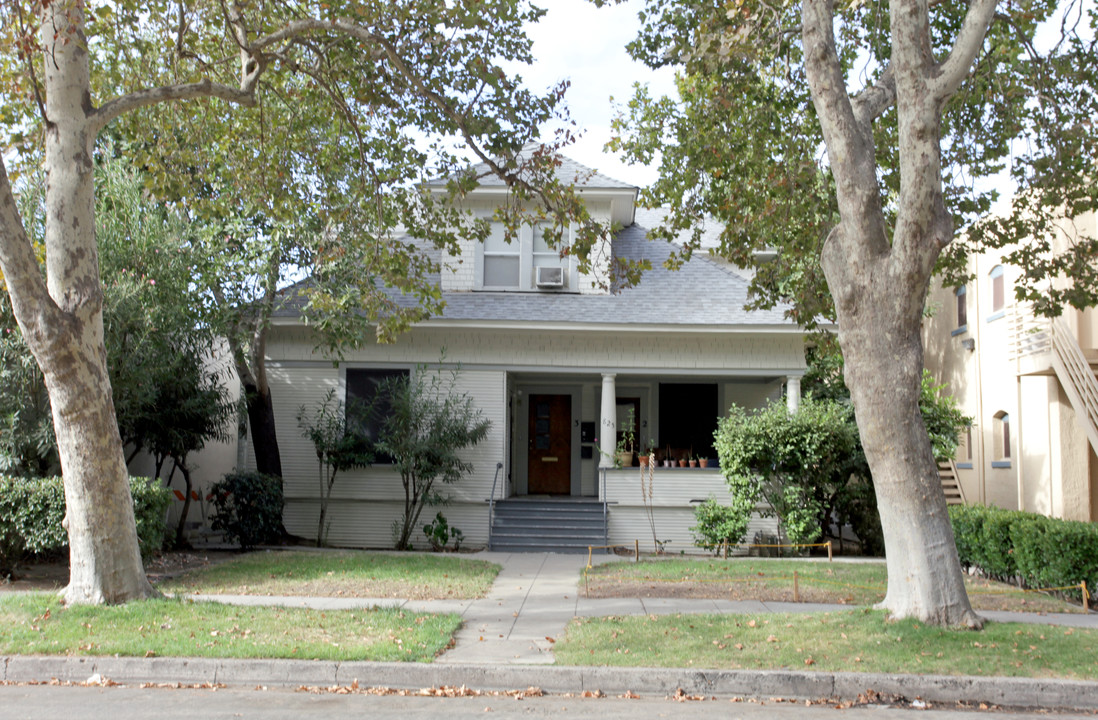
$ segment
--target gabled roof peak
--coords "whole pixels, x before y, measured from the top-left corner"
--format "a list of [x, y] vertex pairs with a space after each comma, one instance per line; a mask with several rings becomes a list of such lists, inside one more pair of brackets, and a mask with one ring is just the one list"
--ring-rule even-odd
[[[638, 186], [615, 179], [574, 160], [558, 152], [554, 152], [558, 161], [556, 176], [559, 181], [566, 184], [573, 184], [582, 189], [614, 189], [640, 191]], [[470, 167], [474, 174], [480, 177], [480, 187], [493, 188], [506, 187], [506, 183], [491, 171], [487, 163], [481, 162]], [[520, 158], [528, 158], [540, 150], [549, 147], [539, 142], [530, 142], [525, 144], [518, 154]], [[444, 184], [445, 178], [438, 178], [430, 184]]]

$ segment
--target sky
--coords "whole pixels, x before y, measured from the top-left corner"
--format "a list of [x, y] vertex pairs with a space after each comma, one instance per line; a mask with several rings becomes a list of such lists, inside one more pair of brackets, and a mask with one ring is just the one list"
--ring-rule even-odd
[[628, 166], [613, 155], [604, 153], [602, 148], [610, 138], [610, 123], [614, 113], [613, 103], [624, 104], [632, 95], [632, 88], [635, 82], [647, 83], [654, 96], [673, 94], [673, 71], [666, 69], [655, 71], [629, 58], [624, 46], [634, 38], [639, 27], [637, 13], [644, 1], [632, 0], [621, 5], [597, 8], [587, 0], [542, 0], [534, 3], [548, 10], [541, 22], [529, 27], [527, 32], [534, 42], [533, 51], [536, 64], [518, 70], [530, 88], [542, 91], [567, 78], [572, 84], [565, 96], [565, 102], [583, 135], [576, 144], [565, 149], [563, 154], [614, 179], [644, 187], [657, 178], [656, 167]]
[[[631, 59], [624, 46], [634, 38], [639, 27], [637, 13], [644, 5], [644, 0], [629, 0], [619, 5], [597, 8], [588, 0], [535, 0], [535, 4], [547, 8], [547, 14], [539, 23], [529, 26], [528, 33], [533, 40], [534, 66], [515, 68], [525, 79], [528, 87], [542, 92], [564, 79], [570, 79], [572, 84], [565, 96], [565, 102], [583, 135], [576, 144], [565, 149], [564, 154], [615, 179], [644, 187], [657, 180], [658, 170], [655, 166], [629, 166], [614, 155], [604, 152], [603, 147], [610, 138], [610, 122], [615, 113], [614, 104], [624, 104], [631, 97], [634, 83], [647, 83], [653, 97], [674, 94], [674, 71], [667, 68], [655, 71]], [[1047, 33], [1038, 38], [1038, 45], [1046, 45], [1060, 27], [1058, 22], [1048, 23]], [[1002, 176], [988, 181], [1004, 189], [1011, 184], [1005, 170]], [[1007, 189], [996, 210], [1006, 210], [1011, 193]], [[1093, 7], [1095, 0], [1082, 0], [1083, 9]]]

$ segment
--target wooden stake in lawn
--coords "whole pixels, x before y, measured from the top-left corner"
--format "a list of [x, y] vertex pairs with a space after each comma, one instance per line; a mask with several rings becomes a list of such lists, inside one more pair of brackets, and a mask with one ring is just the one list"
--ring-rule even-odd
[[800, 602], [799, 594], [798, 573], [795, 569], [793, 572], [793, 584], [794, 602]]
[[829, 562], [833, 562], [833, 554], [832, 541], [828, 540], [826, 544]]

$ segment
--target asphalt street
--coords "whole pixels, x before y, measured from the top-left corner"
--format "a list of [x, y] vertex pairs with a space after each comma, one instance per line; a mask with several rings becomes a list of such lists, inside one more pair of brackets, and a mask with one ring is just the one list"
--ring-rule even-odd
[[641, 720], [688, 717], [692, 720], [782, 719], [879, 720], [910, 717], [925, 720], [976, 720], [989, 716], [1015, 718], [1095, 718], [1093, 714], [1038, 711], [1008, 711], [997, 707], [965, 709], [954, 706], [904, 707], [877, 704], [838, 709], [833, 705], [765, 700], [737, 701], [726, 699], [678, 700], [662, 697], [619, 698], [583, 698], [552, 695], [522, 698], [485, 695], [455, 698], [321, 694], [298, 692], [288, 689], [184, 689], [53, 686], [0, 686], [0, 717], [4, 720], [55, 720], [74, 717], [83, 720], [216, 720], [251, 718], [270, 720], [397, 718], [404, 720], [461, 720], [491, 717], [567, 717], [573, 720]]

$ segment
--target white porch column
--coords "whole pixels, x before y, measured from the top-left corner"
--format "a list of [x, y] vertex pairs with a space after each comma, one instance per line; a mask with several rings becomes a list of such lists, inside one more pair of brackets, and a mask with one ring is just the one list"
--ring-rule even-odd
[[616, 398], [615, 373], [602, 374], [601, 411], [600, 423], [598, 432], [600, 455], [599, 468], [614, 468], [614, 455], [616, 448]]
[[801, 396], [801, 380], [800, 376], [787, 376], [787, 408], [790, 413], [795, 413], [799, 408]]

